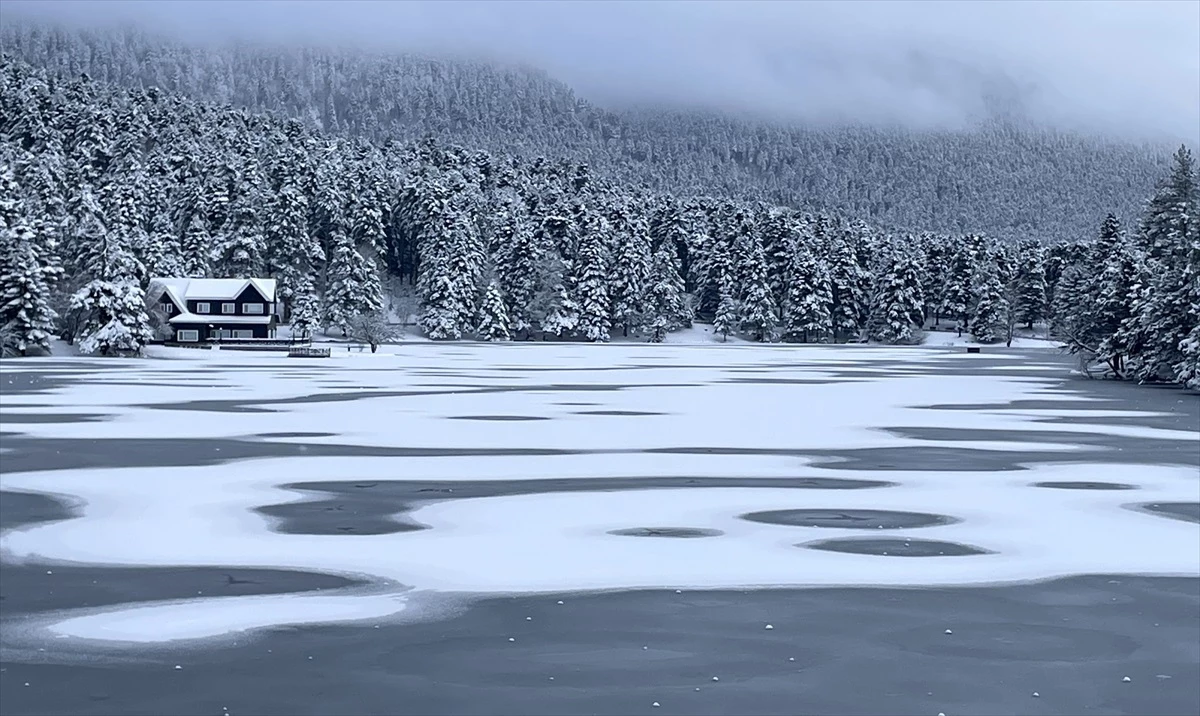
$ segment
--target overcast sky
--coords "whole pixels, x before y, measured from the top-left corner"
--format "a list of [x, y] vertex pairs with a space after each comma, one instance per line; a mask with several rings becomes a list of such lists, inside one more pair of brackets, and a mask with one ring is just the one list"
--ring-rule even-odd
[[957, 125], [994, 107], [1019, 106], [1034, 117], [1061, 125], [1119, 132], [1143, 138], [1200, 139], [1200, 0], [1139, 0], [1113, 3], [1098, 0], [921, 2], [902, 0], [840, 0], [833, 2], [732, 2], [620, 0], [552, 2], [339, 0], [335, 2], [271, 0], [4, 0], [5, 16], [31, 15], [90, 25], [132, 22], [195, 40], [236, 38], [292, 43], [332, 42], [391, 50], [483, 54], [530, 63], [569, 83], [583, 97], [601, 104], [686, 104], [742, 110], [805, 119], [901, 122], [918, 126]]

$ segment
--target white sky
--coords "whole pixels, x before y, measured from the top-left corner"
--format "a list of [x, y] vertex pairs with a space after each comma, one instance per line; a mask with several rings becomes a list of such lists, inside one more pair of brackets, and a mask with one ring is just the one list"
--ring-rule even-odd
[[767, 1], [570, 1], [438, 0], [414, 2], [290, 0], [4, 0], [4, 15], [33, 15], [89, 25], [135, 21], [149, 28], [197, 39], [239, 37], [294, 43], [330, 42], [387, 49], [486, 54], [528, 62], [571, 84], [583, 97], [604, 104], [689, 104], [760, 112], [805, 119], [844, 119], [954, 125], [981, 111], [985, 92], [1017, 97], [1034, 117], [1061, 125], [1119, 132], [1143, 138], [1200, 139], [1200, 0], [1141, 0], [1114, 3], [1100, 0], [922, 2], [914, 0]]

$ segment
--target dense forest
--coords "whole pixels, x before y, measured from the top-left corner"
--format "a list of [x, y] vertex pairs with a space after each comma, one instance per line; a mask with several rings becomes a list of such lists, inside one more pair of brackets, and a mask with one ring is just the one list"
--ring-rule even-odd
[[1021, 125], [1018, 119], [998, 120], [970, 131], [916, 131], [868, 126], [804, 127], [695, 112], [602, 109], [577, 97], [570, 88], [537, 70], [466, 61], [343, 50], [285, 49], [249, 45], [191, 46], [138, 32], [71, 32], [37, 24], [4, 25], [0, 42], [8, 54], [62, 77], [86, 75], [96, 81], [135, 90], [157, 88], [203, 102], [298, 120], [306, 129], [332, 136], [363, 138], [379, 144], [423, 139], [531, 160], [542, 155], [588, 164], [594, 175], [650, 190], [684, 196], [718, 196], [851, 216], [888, 230], [981, 233], [1009, 240], [1034, 239], [1047, 242], [1088, 238], [1108, 211], [1133, 216], [1165, 167], [1172, 147], [1138, 145]]
[[[434, 137], [373, 142], [370, 133], [327, 132], [283, 113], [262, 113], [189, 96], [187, 82], [140, 88], [35, 66], [7, 54], [0, 61], [0, 322], [5, 350], [21, 355], [45, 352], [53, 335], [78, 342], [86, 353], [135, 354], [155, 335], [143, 293], [152, 276], [277, 277], [294, 331], [349, 330], [363, 317], [378, 317], [397, 292], [416, 292], [420, 328], [431, 338], [608, 340], [617, 334], [655, 341], [697, 319], [711, 321], [716, 332], [760, 341], [920, 343], [924, 326], [945, 321], [983, 342], [1004, 342], [1018, 325], [1048, 324], [1070, 347], [1121, 377], [1200, 384], [1200, 227], [1194, 162], [1184, 147], [1163, 167], [1133, 230], [1125, 230], [1114, 215], [1096, 219], [1091, 238], [1047, 244], [1031, 234], [1018, 242], [966, 231], [894, 231], [856, 213], [769, 203], [735, 192], [698, 193], [687, 183], [675, 192], [630, 178], [636, 171], [600, 171], [571, 151], [562, 156], [463, 147]], [[140, 67], [136, 59], [98, 60], [89, 39], [55, 38], [60, 58], [88, 58], [86, 66]], [[982, 148], [975, 163], [1020, 165], [1021, 157], [991, 156]], [[1070, 149], [1042, 159], [1071, 165]], [[430, 97], [456, 93], [431, 80]], [[1144, 201], [1124, 194], [1118, 206]], [[1076, 177], [1078, 192], [1090, 191], [1084, 178]], [[900, 174], [914, 170], [894, 157]], [[264, 104], [276, 85], [266, 82]]]

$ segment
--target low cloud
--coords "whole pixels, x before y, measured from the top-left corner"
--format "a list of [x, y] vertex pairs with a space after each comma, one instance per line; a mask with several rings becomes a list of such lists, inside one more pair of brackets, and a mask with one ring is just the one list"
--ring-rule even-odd
[[1011, 114], [1062, 127], [1116, 133], [1139, 139], [1196, 141], [1200, 136], [1200, 2], [1181, 0], [1122, 2], [922, 2], [898, 0], [842, 2], [622, 2], [618, 0], [561, 2], [444, 1], [394, 3], [249, 0], [148, 2], [135, 0], [5, 1], [6, 15], [45, 18], [86, 26], [132, 23], [199, 42], [235, 38], [290, 44], [349, 44], [381, 50], [480, 55], [535, 65], [571, 85], [582, 97], [606, 106], [659, 105], [713, 108], [807, 121], [850, 121], [917, 126], [962, 126], [984, 115]]

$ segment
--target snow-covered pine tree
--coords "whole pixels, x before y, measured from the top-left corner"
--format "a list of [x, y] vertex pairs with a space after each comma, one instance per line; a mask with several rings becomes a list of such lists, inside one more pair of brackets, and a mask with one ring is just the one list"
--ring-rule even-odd
[[921, 329], [924, 305], [921, 284], [919, 259], [906, 241], [900, 239], [891, 241], [891, 246], [877, 254], [875, 259], [878, 269], [876, 285], [873, 294], [871, 316], [868, 323], [869, 335], [872, 340], [890, 344], [919, 344], [924, 337]]
[[1159, 380], [1175, 381], [1180, 374], [1186, 378], [1195, 371], [1189, 356], [1184, 351], [1189, 348], [1200, 303], [1200, 272], [1196, 270], [1194, 222], [1200, 221], [1194, 160], [1187, 147], [1181, 147], [1174, 156], [1170, 174], [1161, 184], [1150, 202], [1140, 231], [1140, 242], [1146, 253], [1146, 261], [1150, 282], [1134, 309], [1132, 337], [1130, 343], [1138, 349], [1130, 358], [1135, 377], [1142, 381]]
[[789, 281], [783, 324], [783, 340], [790, 342], [825, 342], [833, 335], [833, 321], [831, 311], [833, 302], [831, 282], [827, 265], [818, 259], [808, 246], [799, 246], [792, 252], [786, 271]]
[[567, 264], [553, 247], [549, 247], [541, 253], [538, 269], [538, 290], [534, 298], [532, 314], [538, 321], [538, 327], [543, 335], [568, 336], [575, 332], [579, 319], [579, 309], [567, 288]]
[[1006, 339], [1010, 307], [1006, 296], [1005, 286], [1001, 279], [1000, 272], [994, 261], [984, 258], [976, 267], [972, 281], [972, 297], [969, 327], [971, 334], [978, 342], [988, 344], [997, 343]]
[[261, 193], [248, 185], [231, 203], [228, 212], [228, 217], [215, 243], [213, 272], [219, 277], [242, 278], [262, 277], [265, 271], [266, 240], [259, 215], [262, 203]]
[[770, 342], [776, 340], [778, 319], [767, 272], [768, 268], [760, 239], [754, 232], [744, 236], [743, 257], [738, 273], [744, 282], [744, 290], [741, 308], [740, 322], [742, 329], [749, 333], [755, 341]]
[[315, 284], [311, 277], [303, 275], [294, 280], [289, 308], [291, 333], [294, 338], [310, 338], [320, 325], [321, 315], [321, 303], [316, 290]]
[[578, 242], [578, 254], [574, 264], [574, 287], [578, 312], [577, 330], [590, 342], [607, 342], [610, 337], [610, 303], [608, 287], [609, 277], [609, 257], [607, 224], [603, 217], [589, 213], [586, 219], [577, 219], [581, 233]]
[[1096, 346], [1095, 358], [1108, 364], [1114, 376], [1125, 377], [1127, 357], [1134, 346], [1129, 341], [1130, 336], [1123, 329], [1133, 316], [1135, 301], [1145, 280], [1141, 270], [1141, 258], [1136, 248], [1118, 231], [1115, 232], [1119, 242], [1109, 248], [1109, 253], [1099, 267], [1099, 275], [1094, 278], [1094, 285], [1089, 292], [1088, 311], [1088, 341]]
[[295, 292], [306, 280], [311, 282], [313, 273], [326, 258], [320, 243], [311, 236], [308, 229], [308, 199], [295, 184], [285, 183], [269, 202], [267, 210], [266, 243], [268, 263], [268, 273], [279, 280], [279, 298], [289, 305], [293, 305]]
[[139, 355], [144, 346], [153, 338], [144, 304], [145, 297], [142, 289], [131, 277], [112, 280], [93, 280], [74, 294], [71, 300], [71, 309], [81, 316], [79, 349], [84, 353], [108, 356], [119, 355]]
[[462, 203], [467, 200], [463, 198], [454, 206], [447, 225], [452, 241], [449, 259], [449, 270], [454, 279], [452, 286], [455, 293], [455, 305], [458, 309], [457, 322], [459, 332], [465, 334], [471, 333], [477, 324], [478, 301], [483, 287], [483, 276], [486, 260], [486, 252], [476, 224], [471, 218], [472, 212], [478, 210]]
[[714, 333], [722, 336], [722, 342], [726, 341], [728, 336], [736, 332], [739, 312], [734, 290], [726, 281], [719, 293], [719, 300], [714, 317], [713, 326]]
[[184, 275], [190, 278], [204, 278], [210, 275], [211, 259], [210, 261], [211, 242], [205, 219], [200, 212], [193, 212], [183, 235], [181, 243]]
[[834, 341], [849, 340], [861, 334], [869, 308], [871, 275], [861, 266], [854, 245], [844, 233], [833, 238], [829, 266], [831, 297], [831, 319]]
[[650, 260], [650, 238], [644, 219], [633, 214], [626, 202], [614, 203], [609, 213], [609, 222], [615, 245], [610, 292], [612, 325], [621, 327], [622, 335], [627, 336], [640, 328], [646, 312], [646, 288], [651, 271]]
[[[767, 264], [767, 270], [773, 301], [782, 312], [786, 310], [786, 306], [792, 282], [788, 272], [793, 263], [793, 255], [798, 238], [794, 219], [789, 211], [779, 208], [773, 208], [765, 212], [761, 229], [763, 248]], [[808, 244], [810, 252], [815, 239], [809, 230], [807, 237], [802, 230], [800, 240]]]
[[1184, 284], [1192, 286], [1193, 294], [1189, 317], [1192, 327], [1187, 336], [1179, 344], [1180, 357], [1174, 368], [1175, 381], [1192, 389], [1200, 389], [1200, 216], [1193, 215], [1188, 236], [1187, 257], [1184, 274]]
[[488, 283], [480, 308], [480, 321], [476, 333], [483, 341], [507, 341], [511, 339], [506, 308], [498, 283], [494, 279]]
[[506, 314], [509, 319], [509, 330], [515, 336], [527, 335], [537, 324], [538, 319], [530, 311], [538, 291], [539, 263], [542, 248], [535, 243], [533, 231], [526, 208], [515, 191], [507, 190], [497, 198], [497, 207], [490, 223], [491, 233], [488, 241], [493, 247], [495, 279], [505, 303]]
[[1043, 248], [1039, 242], [1025, 239], [1017, 244], [1015, 273], [1012, 281], [1014, 304], [1011, 308], [1015, 322], [1024, 324], [1031, 330], [1035, 323], [1043, 319], [1046, 313], [1046, 295], [1045, 256]]
[[664, 241], [659, 246], [652, 260], [647, 285], [647, 300], [652, 342], [663, 342], [667, 333], [691, 325], [692, 315], [684, 289], [684, 280], [680, 274], [678, 266], [678, 258], [673, 245]]
[[972, 296], [972, 286], [971, 282], [975, 269], [975, 263], [977, 259], [973, 237], [956, 237], [951, 243], [949, 263], [947, 267], [939, 314], [955, 321], [960, 335], [967, 328]]
[[349, 320], [357, 315], [374, 313], [382, 309], [382, 294], [377, 270], [371, 261], [363, 257], [355, 247], [352, 240], [341, 227], [334, 226], [330, 236], [330, 256], [326, 271], [326, 287], [322, 302], [324, 326], [340, 328], [346, 334]]
[[49, 340], [57, 316], [51, 305], [51, 293], [62, 273], [55, 252], [54, 237], [44, 237], [39, 241], [32, 224], [25, 215], [25, 202], [18, 192], [9, 157], [0, 155], [0, 326], [5, 327], [1, 350], [21, 355], [50, 351]]

